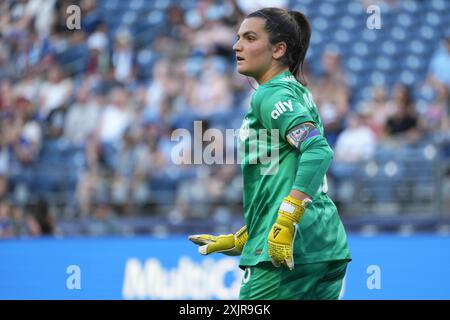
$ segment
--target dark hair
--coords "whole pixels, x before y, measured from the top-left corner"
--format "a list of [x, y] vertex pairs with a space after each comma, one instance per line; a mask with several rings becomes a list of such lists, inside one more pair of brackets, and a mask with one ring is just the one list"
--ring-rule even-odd
[[401, 90], [400, 93], [401, 94], [400, 99], [401, 107], [403, 107], [406, 109], [411, 109], [414, 105], [414, 101], [412, 91], [413, 93], [413, 89], [411, 86], [403, 84], [398, 84], [396, 87], [397, 90]]
[[256, 17], [264, 18], [266, 20], [265, 29], [269, 35], [269, 42], [273, 45], [279, 42], [285, 42], [287, 45], [287, 49], [286, 53], [282, 58], [281, 62], [288, 66], [290, 71], [300, 83], [306, 86], [306, 81], [303, 74], [303, 66], [311, 35], [311, 30], [310, 25], [305, 15], [297, 11], [289, 11], [278, 8], [264, 8], [248, 14], [247, 18]]

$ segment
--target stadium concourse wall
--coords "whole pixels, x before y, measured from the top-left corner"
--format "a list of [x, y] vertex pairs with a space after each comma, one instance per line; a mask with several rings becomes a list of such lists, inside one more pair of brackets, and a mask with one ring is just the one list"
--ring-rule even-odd
[[[184, 237], [175, 236], [167, 238], [140, 237], [122, 238], [50, 238], [1, 240], [0, 245], [0, 299], [191, 299], [237, 299], [242, 275], [237, 258], [220, 255], [200, 256], [195, 246]], [[437, 235], [416, 235], [412, 236], [380, 235], [370, 237], [351, 235], [349, 239], [353, 257], [348, 270], [341, 295], [341, 299], [450, 299], [450, 237]]]

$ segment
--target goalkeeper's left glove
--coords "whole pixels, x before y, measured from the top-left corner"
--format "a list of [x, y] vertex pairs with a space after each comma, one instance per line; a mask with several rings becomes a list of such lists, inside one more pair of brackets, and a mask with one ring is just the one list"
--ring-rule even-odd
[[286, 264], [291, 271], [294, 267], [293, 247], [297, 230], [297, 225], [301, 219], [307, 207], [313, 200], [305, 199], [302, 201], [287, 195], [283, 200], [278, 212], [278, 216], [269, 234], [268, 241], [268, 253], [274, 266], [278, 267], [283, 264]]
[[217, 252], [232, 256], [240, 255], [243, 249], [248, 237], [246, 226], [243, 226], [239, 231], [234, 234], [223, 235], [215, 236], [207, 234], [195, 235], [189, 236], [189, 240], [196, 244], [201, 246], [197, 249], [202, 255], [206, 255]]

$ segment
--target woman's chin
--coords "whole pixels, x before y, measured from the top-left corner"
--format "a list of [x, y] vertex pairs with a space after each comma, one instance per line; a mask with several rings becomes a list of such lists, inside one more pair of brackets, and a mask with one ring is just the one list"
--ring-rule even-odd
[[251, 72], [242, 66], [237, 65], [237, 72], [242, 75], [249, 76], [251, 76]]

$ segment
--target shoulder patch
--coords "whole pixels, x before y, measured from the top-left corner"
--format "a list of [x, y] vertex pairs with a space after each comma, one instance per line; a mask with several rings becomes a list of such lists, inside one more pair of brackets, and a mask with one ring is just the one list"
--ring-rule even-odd
[[300, 144], [307, 139], [320, 134], [313, 124], [308, 123], [304, 123], [296, 127], [289, 131], [286, 137], [287, 142], [292, 146], [295, 148], [299, 148]]

